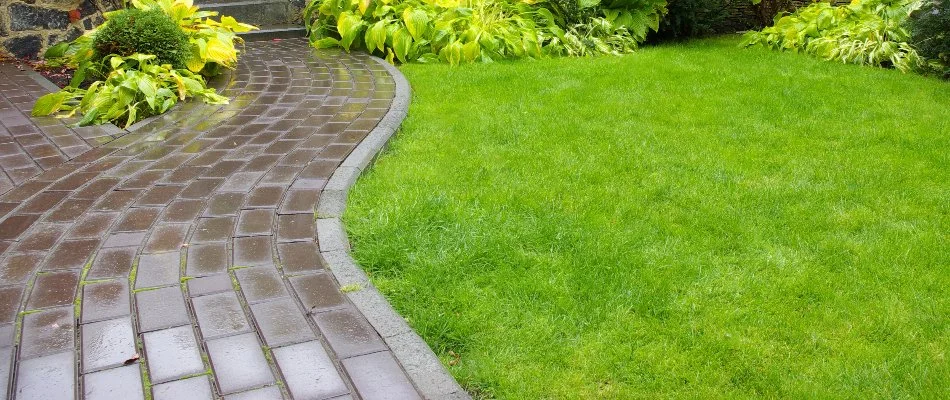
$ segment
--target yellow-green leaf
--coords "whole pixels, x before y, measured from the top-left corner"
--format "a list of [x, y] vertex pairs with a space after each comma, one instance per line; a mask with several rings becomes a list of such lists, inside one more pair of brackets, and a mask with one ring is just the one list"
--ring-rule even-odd
[[406, 28], [400, 28], [393, 33], [393, 49], [398, 59], [404, 63], [408, 62], [408, 52], [412, 44], [412, 37]]
[[416, 40], [420, 40], [426, 32], [429, 19], [428, 15], [423, 10], [407, 8], [403, 13], [403, 21], [411, 36]]

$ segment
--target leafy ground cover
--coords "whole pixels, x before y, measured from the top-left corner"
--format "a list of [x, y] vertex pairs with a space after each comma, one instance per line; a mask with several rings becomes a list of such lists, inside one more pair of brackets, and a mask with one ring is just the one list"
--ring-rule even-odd
[[437, 352], [463, 386], [477, 396], [513, 399], [568, 398], [749, 398], [753, 397], [946, 398], [950, 393], [950, 152], [950, 83], [888, 70], [825, 62], [802, 55], [738, 48], [739, 38], [730, 37], [649, 48], [624, 57], [546, 60], [473, 66], [403, 65], [415, 93], [410, 113], [392, 147], [354, 188], [345, 218], [357, 259], [394, 305]]

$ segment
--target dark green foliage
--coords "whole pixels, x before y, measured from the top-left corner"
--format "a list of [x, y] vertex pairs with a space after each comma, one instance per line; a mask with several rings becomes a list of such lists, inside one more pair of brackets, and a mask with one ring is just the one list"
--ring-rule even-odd
[[667, 14], [661, 19], [660, 26], [654, 37], [659, 39], [682, 38], [700, 36], [716, 33], [722, 28], [729, 14], [728, 3], [724, 0], [669, 0], [667, 4]]
[[950, 79], [950, 0], [933, 0], [926, 3], [918, 10], [912, 13], [908, 22], [911, 32], [911, 43], [918, 51], [920, 55], [933, 63], [936, 70], [946, 79]]
[[170, 64], [175, 68], [184, 68], [186, 58], [190, 53], [188, 38], [175, 21], [170, 18], [160, 9], [143, 10], [131, 8], [114, 13], [108, 18], [108, 22], [96, 33], [93, 43], [97, 58], [103, 58], [111, 54], [122, 56], [129, 56], [136, 53], [156, 55], [156, 64]]
[[595, 13], [595, 9], [592, 7], [585, 8], [580, 4], [579, 0], [550, 0], [543, 4], [551, 10], [562, 26], [569, 26], [583, 23], [590, 19]]

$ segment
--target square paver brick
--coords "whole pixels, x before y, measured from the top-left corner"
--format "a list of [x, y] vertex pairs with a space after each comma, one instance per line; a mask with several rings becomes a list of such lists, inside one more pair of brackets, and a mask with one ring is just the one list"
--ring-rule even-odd
[[229, 266], [229, 257], [227, 243], [216, 243], [192, 245], [188, 247], [188, 254], [186, 264], [186, 276], [201, 276], [219, 273], [226, 272]]
[[273, 383], [274, 377], [263, 354], [263, 350], [254, 333], [247, 333], [208, 341], [207, 346], [213, 369], [223, 395], [242, 391]]
[[223, 292], [215, 294], [193, 298], [192, 301], [202, 335], [206, 340], [248, 331], [250, 326], [242, 308], [234, 292]]
[[292, 343], [297, 343], [316, 339], [314, 333], [296, 303], [290, 297], [251, 305], [255, 319], [266, 344], [271, 347], [277, 347]]
[[22, 360], [19, 365], [15, 390], [15, 396], [19, 399], [70, 399], [75, 397], [76, 371], [74, 352], [70, 351], [27, 360]]
[[353, 308], [349, 307], [344, 309], [328, 311], [311, 315], [336, 354], [341, 358], [346, 358], [388, 349], [381, 337], [363, 316]]
[[274, 266], [262, 266], [257, 268], [247, 268], [236, 270], [235, 274], [240, 284], [242, 292], [249, 303], [253, 303], [283, 297], [288, 296], [288, 292], [281, 277]]
[[166, 382], [205, 371], [205, 367], [201, 357], [192, 327], [190, 325], [144, 333], [143, 338], [147, 362], [151, 381], [155, 384]]
[[57, 272], [37, 274], [27, 306], [28, 311], [29, 310], [68, 305], [73, 303], [79, 283], [80, 271], [64, 271], [62, 272]]
[[224, 397], [225, 400], [283, 400], [284, 398], [279, 388], [275, 386], [269, 386], [244, 392], [232, 394]]
[[90, 283], [83, 286], [83, 296], [81, 305], [82, 309], [81, 317], [83, 323], [87, 323], [129, 315], [130, 313], [130, 293], [127, 279], [115, 279], [113, 280]]
[[294, 214], [280, 215], [278, 221], [278, 231], [277, 240], [280, 242], [305, 241], [313, 241], [315, 236], [315, 221], [313, 212], [303, 214]]
[[144, 208], [133, 208], [131, 209], [123, 215], [120, 221], [113, 230], [116, 231], [144, 231], [149, 229], [158, 217], [162, 210], [161, 208], [153, 207], [146, 207]]
[[54, 249], [46, 261], [43, 270], [77, 270], [82, 268], [99, 245], [99, 241], [95, 239], [83, 239], [81, 240], [72, 240], [60, 242]]
[[269, 209], [257, 209], [253, 210], [246, 210], [242, 211], [239, 217], [235, 236], [256, 236], [272, 234], [275, 214], [273, 210]]
[[136, 275], [135, 289], [151, 287], [172, 285], [179, 283], [181, 261], [179, 252], [173, 252], [152, 254], [143, 254], [139, 259]]
[[23, 332], [21, 339], [20, 358], [24, 359], [66, 351], [73, 351], [75, 331], [72, 306], [46, 310], [26, 315], [23, 320]]
[[141, 371], [138, 362], [134, 364], [84, 375], [83, 382], [84, 399], [89, 400], [112, 400], [116, 399], [131, 400], [144, 399]]
[[131, 269], [137, 250], [135, 247], [127, 247], [123, 248], [115, 248], [103, 249], [98, 252], [87, 275], [87, 279], [96, 279], [120, 277], [127, 278]]
[[180, 288], [175, 286], [153, 290], [142, 291], [135, 294], [136, 300], [136, 307], [138, 314], [139, 331], [145, 332], [177, 326], [189, 324], [190, 320]]
[[216, 397], [214, 397], [211, 385], [207, 376], [199, 376], [191, 378], [173, 381], [153, 386], [153, 400], [181, 400], [185, 399], [192, 400], [212, 400]]
[[190, 226], [189, 224], [165, 224], [158, 225], [152, 229], [144, 249], [144, 253], [155, 253], [173, 251], [177, 251], [184, 245]]
[[278, 251], [282, 267], [285, 274], [294, 274], [308, 272], [314, 272], [324, 270], [324, 263], [317, 244], [310, 242], [295, 242], [293, 243], [282, 243], [278, 244]]
[[273, 265], [273, 252], [271, 246], [271, 236], [252, 236], [250, 237], [242, 237], [234, 239], [234, 257], [233, 266], [246, 266]]
[[317, 340], [274, 349], [274, 354], [276, 361], [284, 376], [289, 390], [295, 399], [325, 399], [347, 394], [349, 390], [322, 345]]
[[201, 200], [175, 200], [167, 208], [163, 217], [163, 221], [170, 222], [179, 222], [183, 223], [192, 221], [199, 216], [206, 206], [205, 202]]
[[14, 254], [9, 256], [0, 263], [0, 285], [19, 284], [25, 283], [33, 274], [34, 270], [40, 265], [41, 261], [45, 258], [45, 254], [37, 254]]
[[82, 339], [82, 359], [83, 371], [87, 373], [122, 366], [126, 361], [138, 359], [135, 344], [135, 335], [130, 316], [121, 318], [108, 320], [82, 325], [81, 331]]
[[208, 208], [205, 212], [204, 216], [235, 216], [241, 208], [244, 202], [245, 193], [220, 193], [213, 196], [210, 200]]
[[200, 218], [190, 242], [193, 243], [224, 242], [229, 240], [233, 235], [235, 221], [235, 217], [212, 217], [210, 218]]

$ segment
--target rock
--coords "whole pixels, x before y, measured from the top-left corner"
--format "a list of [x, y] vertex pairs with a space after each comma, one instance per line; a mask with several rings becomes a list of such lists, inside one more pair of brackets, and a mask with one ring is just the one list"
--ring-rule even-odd
[[36, 58], [38, 55], [42, 47], [42, 38], [36, 34], [26, 35], [26, 36], [10, 38], [3, 42], [3, 46], [13, 55], [18, 58]]
[[67, 12], [49, 9], [23, 4], [16, 3], [9, 6], [9, 17], [11, 21], [11, 30], [16, 31], [50, 29], [62, 29], [66, 27], [69, 21]]

